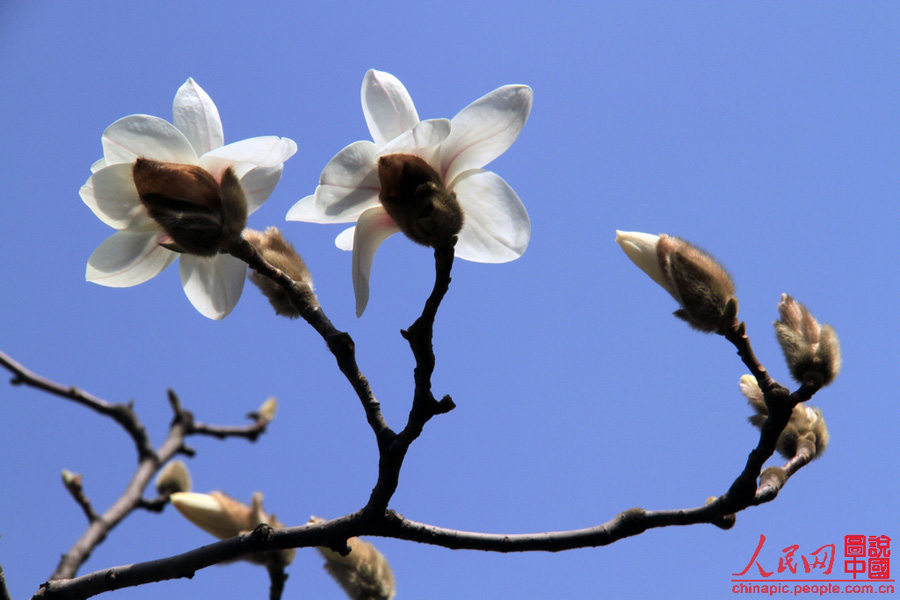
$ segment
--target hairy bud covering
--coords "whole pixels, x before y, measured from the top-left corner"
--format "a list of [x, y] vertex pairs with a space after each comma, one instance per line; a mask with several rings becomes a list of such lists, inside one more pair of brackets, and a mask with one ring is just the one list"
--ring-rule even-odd
[[[809, 444], [814, 458], [824, 452], [829, 442], [830, 438], [822, 412], [819, 408], [807, 406], [803, 402], [794, 406], [789, 422], [779, 437], [776, 446], [776, 450], [787, 459], [794, 458], [801, 444]], [[756, 413], [748, 419], [756, 428], [761, 428], [768, 415], [768, 411], [762, 391], [759, 387], [756, 378], [749, 374], [742, 376], [740, 383], [740, 390]]]
[[247, 218], [247, 203], [238, 179], [231, 167], [224, 171], [221, 182], [217, 182], [209, 172], [196, 165], [170, 163], [138, 158], [132, 170], [133, 177], [140, 200], [148, 213], [173, 240], [171, 249], [201, 256], [214, 256], [235, 239], [246, 226]]
[[[264, 511], [262, 505], [262, 495], [259, 491], [253, 494], [251, 505], [245, 504], [218, 491], [207, 494], [184, 492], [171, 494], [170, 501], [177, 510], [192, 523], [207, 532], [220, 539], [230, 538], [252, 530], [264, 522], [273, 527], [282, 527], [281, 523], [276, 519], [274, 514], [268, 516]], [[291, 563], [295, 554], [295, 549], [287, 549], [261, 552], [244, 556], [242, 559], [255, 564], [285, 566]]]
[[819, 386], [829, 385], [839, 373], [841, 365], [841, 356], [838, 338], [833, 328], [828, 325], [820, 325], [805, 306], [786, 294], [782, 294], [778, 307], [780, 319], [774, 322], [777, 339], [781, 347], [793, 378], [800, 383], [811, 382]]
[[[357, 537], [351, 537], [346, 541], [350, 551], [346, 556], [326, 547], [317, 548], [326, 560], [324, 567], [352, 600], [390, 600], [395, 596], [396, 588], [394, 575], [386, 558], [372, 544]], [[309, 523], [323, 522], [320, 517], [311, 517]]]
[[390, 154], [379, 158], [378, 173], [381, 184], [379, 199], [387, 212], [404, 234], [417, 243], [433, 247], [449, 243], [453, 237], [459, 233], [463, 225], [464, 216], [455, 194], [445, 188], [439, 175], [427, 162], [417, 156], [405, 154]]
[[[269, 227], [263, 232], [250, 229], [244, 231], [243, 237], [254, 246], [264, 260], [274, 267], [278, 268], [294, 281], [299, 284], [306, 285], [311, 293], [313, 286], [312, 278], [305, 263], [302, 258], [292, 245], [284, 238], [282, 233], [275, 227]], [[249, 278], [268, 299], [277, 314], [291, 318], [302, 316], [300, 310], [293, 304], [282, 286], [255, 271], [250, 271]], [[307, 299], [316, 304], [315, 294], [310, 293]]]
[[658, 236], [644, 233], [616, 231], [616, 240], [631, 260], [676, 299], [682, 307], [673, 313], [695, 329], [706, 332], [722, 332], [734, 325], [737, 313], [737, 302], [734, 284], [729, 274], [712, 256], [682, 239], [662, 234]]

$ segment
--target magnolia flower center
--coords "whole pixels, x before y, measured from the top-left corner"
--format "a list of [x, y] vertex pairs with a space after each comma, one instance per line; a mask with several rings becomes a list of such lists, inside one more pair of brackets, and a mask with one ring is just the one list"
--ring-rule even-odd
[[236, 176], [230, 167], [224, 173], [220, 184], [210, 173], [196, 165], [169, 163], [140, 158], [135, 163], [132, 172], [140, 200], [148, 213], [173, 240], [170, 249], [202, 256], [213, 256], [223, 249], [240, 234], [246, 224], [247, 210], [246, 199]]
[[392, 154], [381, 157], [378, 162], [378, 173], [381, 185], [379, 197], [382, 205], [404, 234], [417, 243], [433, 247], [449, 244], [462, 228], [464, 216], [455, 194], [446, 189], [437, 171], [420, 157], [407, 154]]

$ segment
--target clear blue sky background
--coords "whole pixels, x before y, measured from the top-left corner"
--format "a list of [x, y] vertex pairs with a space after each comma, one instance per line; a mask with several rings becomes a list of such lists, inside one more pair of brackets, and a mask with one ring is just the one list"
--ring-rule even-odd
[[[106, 126], [122, 116], [141, 112], [169, 119], [176, 88], [192, 76], [218, 104], [228, 142], [259, 135], [290, 136], [300, 147], [271, 198], [251, 219], [251, 226], [279, 225], [309, 262], [326, 313], [356, 339], [360, 363], [394, 428], [404, 423], [412, 392], [412, 357], [398, 331], [414, 321], [433, 282], [431, 252], [395, 235], [375, 257], [371, 301], [362, 320], [354, 317], [349, 255], [332, 244], [342, 227], [283, 222], [288, 208], [314, 190], [322, 167], [345, 144], [369, 137], [358, 98], [362, 77], [370, 67], [392, 72], [407, 86], [422, 118], [447, 117], [499, 85], [524, 82], [534, 89], [534, 108], [518, 142], [490, 166], [518, 192], [532, 219], [532, 245], [519, 261], [499, 266], [458, 262], [436, 328], [435, 393], [452, 395], [459, 408], [432, 421], [410, 451], [392, 507], [415, 520], [466, 530], [515, 533], [588, 527], [633, 506], [655, 509], [697, 506], [726, 490], [758, 440], [737, 382], [746, 370], [724, 339], [695, 333], [671, 315], [676, 303], [628, 260], [614, 242], [614, 229], [678, 234], [713, 252], [735, 276], [742, 315], [760, 358], [778, 380], [791, 385], [771, 327], [780, 293], [791, 293], [839, 332], [845, 361], [837, 383], [817, 395], [833, 437], [827, 453], [792, 479], [775, 502], [740, 514], [732, 531], [703, 526], [657, 530], [606, 547], [553, 554], [495, 555], [375, 539], [395, 568], [399, 598], [729, 598], [731, 573], [745, 567], [762, 533], [768, 538], [759, 560], [772, 571], [783, 548], [798, 543], [798, 554], [841, 542], [846, 534], [887, 535], [898, 541], [897, 335], [900, 120], [900, 4], [883, 2], [532, 3], [502, 2], [201, 3], [179, 2], [5, 2], [0, 5], [0, 176], [3, 180], [0, 348], [40, 374], [117, 402], [132, 400], [156, 443], [162, 442], [171, 416], [164, 391], [171, 386], [202, 421], [234, 425], [271, 394], [281, 401], [277, 419], [258, 443], [192, 439], [198, 455], [189, 462], [196, 492], [220, 489], [247, 501], [254, 490], [264, 491], [267, 508], [292, 525], [361, 508], [375, 481], [377, 451], [360, 406], [321, 340], [303, 323], [278, 318], [249, 284], [237, 309], [221, 323], [199, 316], [183, 295], [175, 267], [137, 288], [111, 289], [84, 282], [86, 258], [112, 232], [78, 199]], [[87, 494], [102, 511], [120, 494], [136, 463], [130, 441], [111, 421], [36, 391], [0, 386], [0, 559], [14, 598], [29, 597], [83, 530], [84, 517], [59, 482], [61, 468], [83, 473]], [[82, 572], [176, 554], [212, 541], [169, 508], [163, 515], [136, 513], [94, 553]], [[118, 592], [120, 598], [265, 597], [268, 578], [262, 568], [238, 564], [206, 569], [193, 578]], [[313, 550], [301, 550], [290, 570], [288, 598], [343, 598]]]

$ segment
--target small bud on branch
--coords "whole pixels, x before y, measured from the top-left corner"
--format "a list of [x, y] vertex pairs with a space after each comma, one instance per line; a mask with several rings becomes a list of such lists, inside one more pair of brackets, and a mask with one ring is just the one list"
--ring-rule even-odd
[[774, 322], [777, 339], [781, 347], [793, 378], [800, 383], [811, 383], [818, 387], [826, 386], [835, 379], [841, 369], [841, 356], [838, 338], [833, 328], [828, 325], [820, 325], [805, 306], [786, 294], [782, 294], [778, 307], [780, 319]]

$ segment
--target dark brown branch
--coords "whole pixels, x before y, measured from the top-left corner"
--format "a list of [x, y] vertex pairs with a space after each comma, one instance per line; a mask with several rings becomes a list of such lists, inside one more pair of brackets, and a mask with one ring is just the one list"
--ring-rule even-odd
[[390, 442], [396, 434], [388, 426], [382, 414], [379, 401], [375, 397], [367, 380], [358, 367], [355, 356], [355, 345], [350, 335], [335, 328], [319, 304], [309, 284], [295, 281], [282, 271], [269, 264], [250, 243], [242, 239], [233, 244], [228, 250], [231, 255], [247, 263], [249, 267], [281, 286], [292, 304], [306, 321], [323, 339], [336, 359], [339, 368], [353, 388], [363, 406], [369, 424], [375, 434], [379, 447]]
[[454, 256], [455, 236], [451, 245], [435, 248], [435, 283], [421, 314], [409, 329], [401, 331], [402, 336], [408, 341], [416, 363], [414, 370], [415, 389], [412, 406], [406, 426], [390, 443], [380, 448], [378, 480], [364, 511], [379, 513], [384, 512], [399, 483], [399, 476], [405, 456], [410, 446], [421, 433], [426, 423], [435, 415], [446, 413], [456, 407], [449, 395], [437, 401], [433, 395], [431, 379], [435, 366], [435, 356], [433, 350], [433, 326], [437, 311], [449, 287]]
[[138, 451], [139, 461], [154, 454], [153, 446], [145, 429], [136, 416], [131, 405], [119, 404], [113, 404], [71, 386], [64, 386], [33, 373], [4, 353], [0, 351], [0, 364], [13, 373], [14, 376], [10, 383], [14, 385], [26, 385], [73, 401], [105, 416], [111, 417], [125, 429], [132, 438]]
[[1, 565], [0, 568], [0, 600], [12, 600], [6, 584], [5, 576]]

